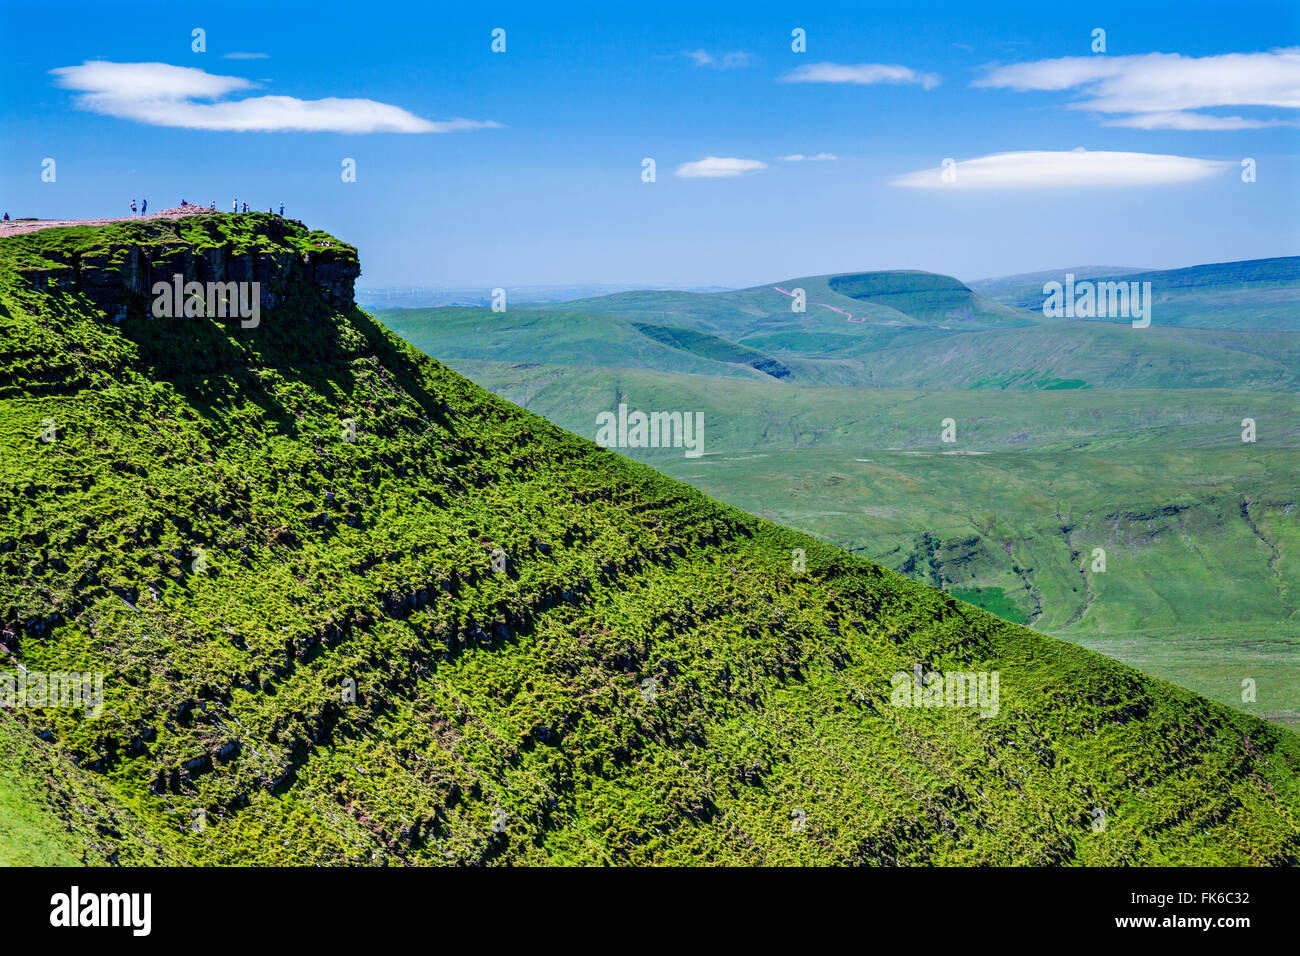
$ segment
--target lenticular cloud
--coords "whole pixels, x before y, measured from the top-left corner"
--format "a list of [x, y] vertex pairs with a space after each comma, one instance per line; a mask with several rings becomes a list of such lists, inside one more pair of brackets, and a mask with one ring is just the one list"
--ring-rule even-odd
[[676, 170], [676, 176], [683, 178], [717, 178], [737, 176], [747, 173], [766, 169], [767, 165], [761, 161], [731, 157], [714, 157], [710, 156], [701, 160], [681, 164]]
[[892, 180], [891, 185], [915, 188], [953, 189], [1041, 189], [1058, 188], [1146, 186], [1197, 181], [1211, 176], [1234, 164], [1228, 162], [1170, 155], [1076, 149], [1069, 151], [1032, 151], [1000, 153], [906, 174]]
[[314, 101], [285, 96], [268, 95], [231, 99], [222, 98], [256, 87], [253, 82], [237, 77], [215, 75], [199, 69], [160, 63], [119, 63], [107, 61], [87, 61], [80, 65], [52, 69], [60, 86], [80, 92], [74, 104], [84, 110], [158, 126], [225, 131], [285, 131], [363, 133], [440, 133], [500, 126], [496, 122], [461, 119], [429, 121], [397, 106], [368, 99], [330, 97]]

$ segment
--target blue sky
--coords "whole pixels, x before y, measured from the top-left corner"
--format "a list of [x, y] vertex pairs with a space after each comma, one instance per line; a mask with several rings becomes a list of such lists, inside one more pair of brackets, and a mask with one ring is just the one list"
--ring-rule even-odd
[[[147, 197], [155, 210], [186, 199], [227, 209], [235, 196], [262, 210], [273, 204], [360, 247], [365, 285], [501, 286], [557, 284], [748, 285], [806, 274], [888, 268], [924, 268], [968, 279], [1084, 264], [1163, 266], [1300, 253], [1300, 50], [1300, 25], [1300, 4], [1000, 4], [996, 14], [970, 3], [728, 4], [568, 5], [564, 13], [528, 5], [321, 3], [288, 11], [240, 3], [26, 6], [1, 13], [6, 54], [0, 62], [0, 204], [12, 217], [83, 218], [125, 214], [131, 198]], [[328, 130], [202, 128], [305, 123], [326, 124]], [[356, 183], [340, 181], [343, 158], [356, 160]], [[644, 157], [656, 159], [656, 183], [641, 181]], [[1256, 182], [1242, 183], [1240, 162], [1256, 160]], [[56, 182], [41, 182], [41, 162], [57, 161]], [[943, 159], [956, 161], [956, 183], [940, 180]], [[795, 27], [806, 30], [806, 53], [790, 49]], [[496, 27], [506, 29], [506, 52], [490, 50]], [[205, 29], [206, 53], [191, 50], [195, 27]], [[1097, 27], [1106, 30], [1106, 54], [1091, 51]], [[736, 175], [678, 176], [683, 169]]]

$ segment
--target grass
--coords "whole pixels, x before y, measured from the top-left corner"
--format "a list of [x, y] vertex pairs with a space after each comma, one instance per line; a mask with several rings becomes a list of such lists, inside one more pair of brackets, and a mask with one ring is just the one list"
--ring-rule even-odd
[[976, 587], [972, 588], [950, 587], [949, 591], [954, 597], [977, 606], [1007, 620], [1021, 624], [1030, 624], [1030, 613], [1012, 596], [1008, 595], [1004, 589], [999, 587]]

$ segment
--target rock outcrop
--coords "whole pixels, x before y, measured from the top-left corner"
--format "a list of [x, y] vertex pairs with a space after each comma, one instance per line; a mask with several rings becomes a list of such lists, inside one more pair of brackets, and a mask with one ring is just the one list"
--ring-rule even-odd
[[53, 246], [18, 270], [38, 289], [63, 290], [83, 294], [102, 312], [119, 322], [131, 308], [139, 308], [158, 282], [172, 283], [177, 274], [186, 282], [259, 282], [262, 309], [273, 309], [291, 283], [303, 282], [317, 288], [334, 307], [347, 310], [354, 306], [354, 282], [361, 272], [354, 248], [331, 238], [317, 238], [299, 222], [263, 214], [214, 214], [177, 221], [126, 222], [116, 226], [101, 245], [87, 251]]

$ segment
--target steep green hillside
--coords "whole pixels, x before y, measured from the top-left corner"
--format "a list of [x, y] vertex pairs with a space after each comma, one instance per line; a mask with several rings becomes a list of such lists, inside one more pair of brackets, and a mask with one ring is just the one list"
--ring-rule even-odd
[[[0, 708], [0, 866], [155, 865], [177, 865], [185, 862], [185, 857], [163, 846], [132, 812], [126, 810], [109, 785], [98, 774], [81, 769], [33, 734], [31, 726]], [[0, 666], [0, 674], [10, 669]]]
[[[0, 241], [0, 617], [6, 669], [103, 671], [105, 714], [49, 707], [15, 710], [23, 747], [69, 764], [103, 792], [93, 811], [124, 807], [123, 840], [199, 863], [1163, 863], [1294, 864], [1300, 861], [1300, 738], [1072, 645], [1018, 627], [857, 557], [740, 512], [495, 397], [421, 354], [351, 305], [352, 249], [265, 216], [214, 216], [202, 226], [212, 245], [138, 224], [107, 232], [54, 230]], [[236, 265], [264, 283], [260, 325], [213, 318], [149, 319], [143, 293], [158, 275], [230, 276]], [[892, 682], [921, 671], [999, 674], [995, 708], [895, 706]], [[0, 746], [0, 775], [25, 791], [63, 787]], [[39, 834], [50, 817], [13, 797], [0, 801], [6, 831]], [[78, 808], [55, 801], [49, 812], [75, 821]]]

